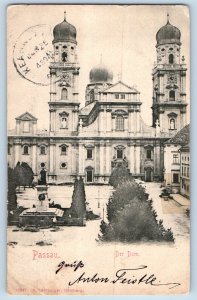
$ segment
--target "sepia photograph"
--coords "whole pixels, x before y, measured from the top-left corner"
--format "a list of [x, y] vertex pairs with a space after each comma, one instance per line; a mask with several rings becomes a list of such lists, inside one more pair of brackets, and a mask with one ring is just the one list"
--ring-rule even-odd
[[190, 288], [190, 29], [189, 8], [185, 5], [20, 5], [8, 5], [7, 12], [7, 119], [8, 163], [7, 224], [7, 292], [13, 295], [164, 295], [187, 294]]

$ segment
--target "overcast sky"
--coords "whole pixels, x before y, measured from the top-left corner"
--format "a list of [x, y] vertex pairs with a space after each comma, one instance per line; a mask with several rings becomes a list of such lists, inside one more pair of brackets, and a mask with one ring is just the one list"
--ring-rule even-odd
[[[49, 32], [45, 35], [47, 42], [51, 45], [53, 27], [57, 24], [63, 21], [65, 9], [67, 14], [67, 21], [75, 26], [77, 30], [77, 53], [80, 66], [79, 87], [81, 108], [84, 104], [85, 94], [85, 89], [86, 85], [89, 81], [89, 70], [100, 62], [100, 57], [102, 53], [102, 62], [111, 69], [114, 75], [114, 84], [118, 79], [118, 74], [122, 72], [122, 81], [131, 86], [135, 86], [141, 92], [142, 110], [142, 116], [146, 123], [151, 125], [152, 112], [150, 108], [152, 104], [152, 78], [151, 73], [154, 61], [156, 61], [156, 34], [160, 27], [166, 24], [167, 12], [170, 14], [170, 23], [178, 27], [181, 31], [181, 37], [182, 45], [181, 54], [185, 56], [187, 65], [189, 68], [189, 13], [187, 7], [181, 6], [138, 5], [124, 6], [119, 5], [109, 6], [93, 6], [83, 5], [79, 6], [59, 5], [35, 6], [30, 5], [22, 6], [13, 6], [8, 11], [8, 120], [8, 128], [14, 128], [15, 124], [15, 118], [26, 111], [28, 111], [38, 118], [38, 127], [48, 129], [49, 123], [49, 112], [48, 108], [49, 94], [49, 86], [37, 85], [20, 76], [17, 72], [13, 62], [16, 57], [13, 57], [13, 49], [19, 47], [24, 36], [32, 33], [31, 27], [36, 25], [45, 24], [45, 28], [49, 28]], [[41, 72], [38, 74], [32, 74], [32, 79], [41, 80]], [[187, 83], [188, 103], [189, 101], [189, 70], [187, 76]], [[48, 63], [42, 67], [42, 72], [47, 73]], [[52, 49], [53, 46], [47, 46]]]

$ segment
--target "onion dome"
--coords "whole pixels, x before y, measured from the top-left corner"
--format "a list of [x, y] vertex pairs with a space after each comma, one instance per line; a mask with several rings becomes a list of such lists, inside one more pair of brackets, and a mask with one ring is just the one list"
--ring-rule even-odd
[[180, 30], [176, 27], [170, 24], [169, 19], [169, 15], [167, 15], [167, 24], [159, 29], [159, 30], [156, 35], [157, 45], [157, 46], [165, 44], [170, 44], [175, 43], [179, 45], [181, 45], [180, 38], [181, 38], [181, 34]]
[[102, 64], [99, 64], [99, 65], [91, 69], [90, 73], [89, 74], [89, 78], [91, 83], [102, 83], [106, 82], [111, 83], [113, 79], [113, 74], [107, 67]]
[[77, 43], [76, 38], [76, 28], [72, 25], [66, 21], [66, 14], [64, 11], [64, 21], [61, 23], [55, 26], [53, 30], [53, 34], [54, 38], [53, 43], [60, 42], [70, 42]]

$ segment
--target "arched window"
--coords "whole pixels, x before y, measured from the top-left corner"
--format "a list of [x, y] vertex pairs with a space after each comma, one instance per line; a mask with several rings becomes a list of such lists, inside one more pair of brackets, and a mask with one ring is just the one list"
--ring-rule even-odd
[[67, 100], [68, 94], [67, 89], [65, 88], [63, 88], [61, 92], [61, 99], [63, 100]]
[[169, 64], [173, 64], [174, 62], [174, 58], [173, 54], [170, 54], [169, 57]]
[[46, 155], [46, 148], [43, 144], [40, 148], [40, 155]]
[[170, 129], [173, 130], [175, 129], [175, 119], [173, 118], [171, 119], [170, 120]]
[[11, 153], [11, 146], [12, 145], [8, 144], [8, 155], [12, 154]]
[[67, 61], [67, 54], [68, 53], [64, 52], [62, 54], [62, 61], [65, 62]]
[[66, 155], [67, 151], [67, 146], [66, 145], [62, 145], [61, 148], [61, 155]]
[[175, 101], [175, 92], [176, 91], [173, 90], [169, 91], [169, 101]]
[[29, 153], [29, 148], [26, 144], [23, 148], [23, 153], [24, 155], [28, 155]]
[[119, 131], [123, 131], [124, 129], [124, 117], [119, 115], [116, 117], [116, 130]]

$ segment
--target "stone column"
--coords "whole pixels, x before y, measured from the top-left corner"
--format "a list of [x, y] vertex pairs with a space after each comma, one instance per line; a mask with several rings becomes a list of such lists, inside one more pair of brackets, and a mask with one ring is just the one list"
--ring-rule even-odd
[[139, 174], [140, 172], [140, 160], [141, 162], [140, 157], [140, 146], [136, 145], [135, 149], [136, 147], [136, 159], [135, 157], [136, 161], [136, 174]]
[[95, 143], [95, 174], [98, 175], [99, 175], [100, 171], [100, 145], [99, 143]]
[[54, 174], [54, 145], [53, 141], [50, 141], [49, 152], [49, 172], [50, 174]]
[[15, 142], [14, 147], [14, 165], [15, 167], [17, 163], [20, 162], [21, 154], [21, 150], [22, 150], [20, 141], [19, 140]]
[[103, 132], [104, 130], [104, 110], [102, 109], [100, 109], [99, 114], [99, 132]]
[[133, 132], [136, 133], [137, 131], [137, 114], [136, 109], [133, 113]]
[[111, 115], [111, 109], [107, 109], [106, 112], [106, 122], [107, 122], [106, 126], [106, 130], [107, 132], [111, 132], [112, 128]]
[[35, 141], [32, 145], [32, 169], [35, 175], [36, 173], [37, 175], [37, 145]]
[[103, 175], [104, 173], [104, 142], [101, 142], [100, 145], [100, 174]]
[[84, 146], [82, 142], [79, 142], [79, 175], [84, 175]]
[[134, 171], [134, 163], [135, 165], [134, 158], [134, 145], [130, 144], [129, 145], [129, 163], [130, 173], [132, 173], [133, 175]]
[[106, 144], [106, 175], [110, 175], [111, 173], [111, 162], [112, 158], [111, 149], [111, 144], [112, 143], [108, 142]]

